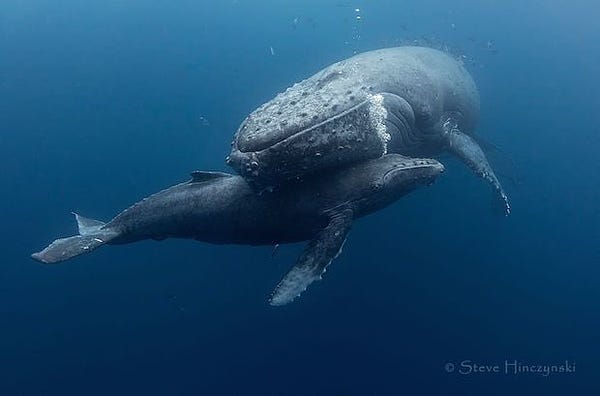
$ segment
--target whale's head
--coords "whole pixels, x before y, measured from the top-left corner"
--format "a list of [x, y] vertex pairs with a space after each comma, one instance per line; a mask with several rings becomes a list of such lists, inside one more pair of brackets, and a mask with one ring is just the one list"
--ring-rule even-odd
[[410, 158], [399, 155], [385, 155], [386, 162], [384, 172], [381, 181], [383, 187], [389, 194], [396, 195], [402, 195], [422, 185], [428, 185], [434, 182], [437, 177], [444, 171], [444, 166], [439, 162], [433, 159], [421, 158]]
[[261, 151], [321, 124], [331, 122], [333, 118], [341, 115], [367, 99], [368, 87], [357, 82], [355, 78], [351, 78], [354, 73], [350, 73], [344, 62], [340, 62], [325, 69], [313, 76], [290, 87], [256, 109], [243, 121], [238, 130], [235, 139], [236, 146], [242, 152], [254, 152]]
[[384, 149], [373, 125], [384, 121], [382, 111], [377, 111], [376, 88], [358, 78], [352, 62], [342, 61], [323, 70], [311, 77], [292, 86], [255, 110], [242, 122], [232, 142], [232, 151], [226, 162], [244, 177], [262, 180], [275, 181], [293, 178], [308, 172], [355, 162], [360, 159], [373, 158], [381, 155]]
[[350, 200], [356, 204], [362, 213], [369, 213], [380, 209], [394, 202], [419, 187], [432, 184], [435, 180], [444, 170], [444, 166], [439, 162], [433, 159], [421, 158], [411, 158], [396, 154], [389, 154], [382, 157], [357, 164], [346, 171], [339, 170], [340, 176], [335, 176], [335, 180], [340, 180], [340, 185], [347, 185], [352, 191]]

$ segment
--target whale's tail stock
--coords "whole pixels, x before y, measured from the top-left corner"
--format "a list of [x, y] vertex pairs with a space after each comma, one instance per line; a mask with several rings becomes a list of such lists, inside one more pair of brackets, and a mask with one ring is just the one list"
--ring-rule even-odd
[[57, 263], [91, 251], [107, 243], [119, 235], [118, 231], [105, 227], [106, 223], [96, 220], [86, 218], [75, 213], [73, 213], [76, 219], [78, 227], [78, 235], [70, 237], [57, 239], [44, 249], [42, 251], [32, 254], [31, 257], [36, 260], [45, 263]]

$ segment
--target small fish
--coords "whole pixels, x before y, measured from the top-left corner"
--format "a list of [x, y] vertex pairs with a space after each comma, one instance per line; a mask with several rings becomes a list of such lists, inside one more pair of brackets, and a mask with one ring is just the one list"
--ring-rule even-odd
[[272, 56], [275, 56], [275, 51], [273, 47], [271, 45], [270, 48], [270, 52]]

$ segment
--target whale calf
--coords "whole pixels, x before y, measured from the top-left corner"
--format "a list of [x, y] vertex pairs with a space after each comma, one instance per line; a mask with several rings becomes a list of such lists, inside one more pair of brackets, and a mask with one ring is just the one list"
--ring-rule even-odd
[[392, 153], [418, 157], [438, 155], [443, 152], [450, 152], [459, 158], [477, 174], [491, 184], [498, 200], [507, 216], [510, 212], [509, 200], [477, 140], [475, 133], [480, 109], [480, 98], [474, 81], [462, 64], [445, 53], [431, 48], [407, 46], [369, 51], [333, 64], [289, 88], [255, 110], [242, 122], [232, 141], [232, 150], [226, 161], [233, 169], [259, 186], [274, 185], [282, 181]]
[[310, 284], [321, 277], [330, 263], [339, 253], [354, 220], [385, 207], [419, 186], [432, 183], [445, 167], [434, 159], [416, 159], [392, 154], [302, 180], [285, 183], [270, 191], [256, 192], [246, 179], [241, 176], [218, 172], [193, 172], [191, 180], [171, 187], [146, 198], [128, 208], [106, 223], [76, 215], [79, 235], [58, 239], [41, 251], [32, 255], [33, 259], [46, 263], [56, 263], [91, 251], [105, 244], [124, 244], [146, 239], [186, 238], [212, 243], [262, 245], [310, 241], [296, 263], [279, 284], [270, 299], [271, 305], [283, 305], [293, 300]]

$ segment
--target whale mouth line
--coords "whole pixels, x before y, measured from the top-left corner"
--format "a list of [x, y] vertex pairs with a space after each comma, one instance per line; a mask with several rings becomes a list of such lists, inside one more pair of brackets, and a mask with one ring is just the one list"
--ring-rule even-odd
[[409, 170], [422, 169], [433, 169], [437, 171], [436, 175], [437, 174], [444, 172], [445, 168], [440, 162], [434, 161], [418, 160], [411, 163], [397, 166], [387, 171], [383, 176], [383, 180], [397, 172]]
[[260, 152], [269, 149], [274, 146], [285, 142], [292, 138], [298, 137], [300, 135], [308, 133], [316, 129], [333, 122], [339, 119], [356, 110], [362, 106], [369, 104], [369, 99], [366, 99], [348, 109], [338, 113], [330, 117], [325, 120], [315, 124], [296, 131], [291, 134], [284, 137], [276, 141], [266, 142], [262, 145], [257, 148], [253, 149], [245, 149], [238, 144], [238, 150], [243, 153], [252, 152]]

